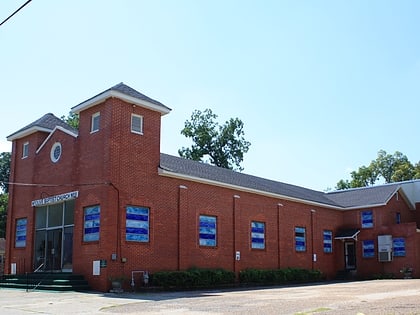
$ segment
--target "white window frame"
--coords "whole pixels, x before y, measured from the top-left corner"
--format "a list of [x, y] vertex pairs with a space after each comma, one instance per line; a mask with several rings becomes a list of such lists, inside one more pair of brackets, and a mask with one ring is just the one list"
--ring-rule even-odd
[[22, 159], [27, 158], [29, 155], [29, 142], [25, 142], [24, 144], [23, 142], [22, 149]]
[[[132, 114], [131, 115], [131, 132], [134, 133], [138, 134], [143, 135], [143, 127], [144, 119], [142, 115]], [[134, 118], [139, 118], [140, 120], [140, 130], [136, 130], [134, 126], [133, 121]]]
[[[95, 112], [97, 113], [92, 114], [91, 119], [91, 133], [94, 133], [99, 131], [100, 127], [100, 112]], [[97, 122], [97, 126], [95, 126], [95, 122]]]

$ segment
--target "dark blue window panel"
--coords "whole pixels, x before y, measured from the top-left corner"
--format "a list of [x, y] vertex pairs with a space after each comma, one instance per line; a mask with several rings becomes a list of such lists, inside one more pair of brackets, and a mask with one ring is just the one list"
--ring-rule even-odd
[[211, 239], [215, 240], [216, 236], [215, 234], [204, 234], [200, 233], [200, 238], [203, 239]]
[[140, 228], [135, 228], [127, 227], [126, 229], [126, 233], [133, 234], [148, 234], [148, 229]]
[[91, 228], [85, 228], [84, 230], [86, 235], [87, 234], [94, 233], [98, 233], [99, 231], [99, 227], [93, 227]]
[[149, 219], [150, 218], [146, 215], [142, 215], [127, 213], [126, 215], [126, 219], [133, 220], [144, 221], [148, 221]]
[[85, 221], [98, 220], [100, 219], [100, 215], [98, 214], [91, 214], [89, 215], [85, 215]]
[[252, 242], [255, 243], [264, 243], [264, 239], [262, 238], [252, 238]]

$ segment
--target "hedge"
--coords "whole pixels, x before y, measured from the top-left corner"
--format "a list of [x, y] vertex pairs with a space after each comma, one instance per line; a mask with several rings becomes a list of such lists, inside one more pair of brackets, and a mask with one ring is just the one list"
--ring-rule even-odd
[[235, 283], [235, 273], [231, 271], [227, 271], [222, 269], [204, 269], [192, 268], [185, 271], [169, 271], [157, 272], [152, 275], [152, 285], [155, 286], [167, 288], [186, 288], [209, 287], [231, 284]]
[[241, 271], [239, 275], [241, 284], [275, 284], [296, 283], [311, 282], [318, 281], [322, 279], [322, 273], [318, 270], [312, 270], [296, 268], [287, 268], [285, 269], [276, 269], [266, 270], [252, 269], [248, 269]]

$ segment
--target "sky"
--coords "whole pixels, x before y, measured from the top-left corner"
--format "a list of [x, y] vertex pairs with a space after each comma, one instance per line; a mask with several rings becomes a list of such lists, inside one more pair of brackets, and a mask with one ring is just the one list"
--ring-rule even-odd
[[[414, 163], [420, 161], [419, 129], [420, 101], [420, 1], [357, 0], [353, 1], [260, 1], [136, 0], [46, 1], [34, 0], [0, 27], [0, 152], [11, 151], [11, 144], [5, 137], [50, 112], [59, 117], [67, 115], [73, 106], [121, 82], [171, 108], [171, 113], [162, 117], [161, 152], [178, 156], [178, 149], [192, 145], [180, 132], [194, 110], [210, 108], [218, 117], [219, 124], [237, 116], [244, 124], [245, 138], [252, 144], [242, 163], [245, 173], [322, 191], [334, 188], [340, 179], [350, 179], [350, 172], [370, 163], [381, 149], [392, 154], [399, 150]], [[1, 0], [0, 5], [0, 21], [4, 20], [27, 0]]]

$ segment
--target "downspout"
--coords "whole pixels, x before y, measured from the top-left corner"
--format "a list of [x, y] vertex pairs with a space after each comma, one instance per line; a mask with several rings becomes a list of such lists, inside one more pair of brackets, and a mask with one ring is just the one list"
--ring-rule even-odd
[[312, 259], [311, 266], [311, 270], [314, 270], [314, 265], [316, 258], [315, 259], [314, 244], [314, 219], [313, 217], [316, 211], [317, 210], [312, 209], [310, 210], [311, 218], [310, 216], [311, 226], [311, 261]]
[[120, 205], [120, 192], [118, 188], [111, 182], [108, 182], [108, 185], [112, 187], [117, 193], [117, 228], [116, 226], [117, 231], [116, 236], [117, 234], [116, 243], [116, 247], [117, 261], [121, 256], [121, 233], [120, 228], [121, 224], [121, 220], [120, 216], [121, 216], [120, 210], [121, 212]]
[[280, 229], [281, 224], [280, 219], [281, 221], [280, 211], [283, 206], [283, 204], [282, 203], [278, 203], [277, 206], [277, 248], [278, 254], [277, 261], [278, 269], [282, 268], [281, 267], [281, 257], [280, 259], [281, 253], [281, 243], [280, 245], [281, 239], [281, 235], [280, 237], [281, 231], [281, 227]]

